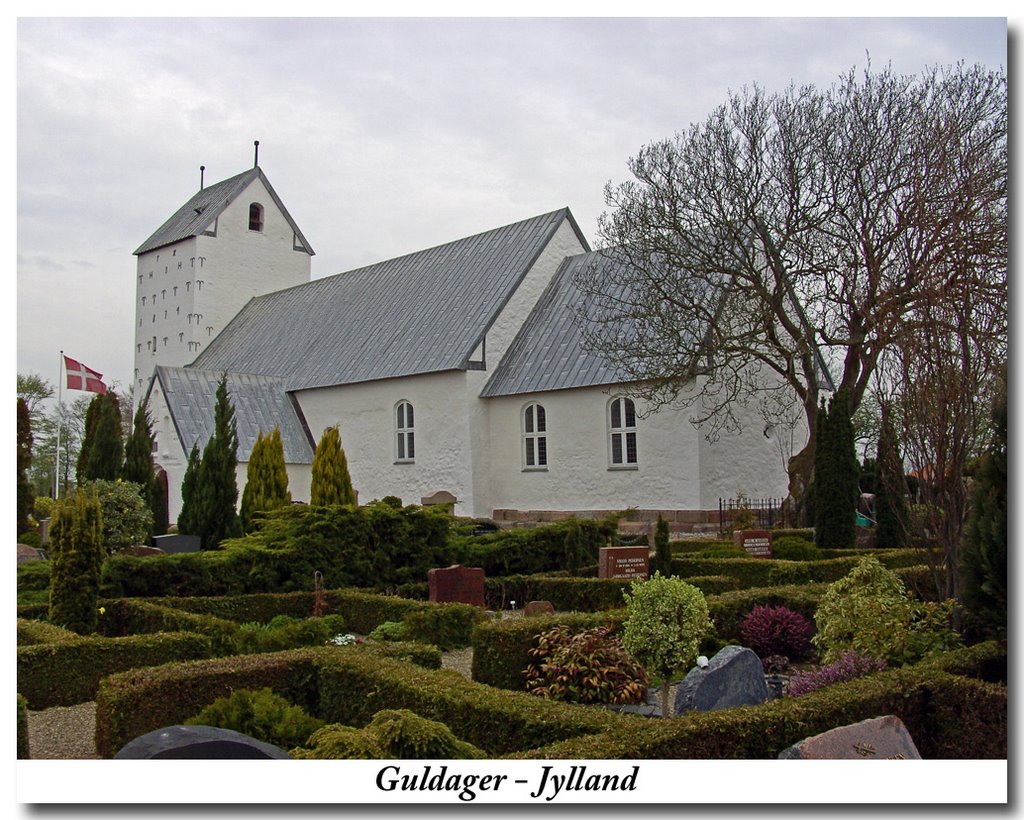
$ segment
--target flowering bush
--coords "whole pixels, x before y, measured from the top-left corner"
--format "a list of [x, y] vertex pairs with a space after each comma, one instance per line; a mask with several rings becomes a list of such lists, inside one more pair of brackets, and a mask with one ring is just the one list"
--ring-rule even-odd
[[535, 646], [528, 652], [532, 660], [526, 671], [526, 688], [528, 692], [556, 700], [578, 703], [602, 703], [617, 704], [640, 703], [645, 699], [648, 683], [645, 669], [623, 648], [619, 639], [611, 635], [608, 627], [597, 627], [575, 635], [571, 634], [567, 626], [560, 626], [537, 636]]
[[339, 634], [325, 642], [328, 644], [343, 646], [361, 644], [363, 641], [352, 634]]
[[885, 669], [887, 664], [882, 660], [859, 654], [854, 650], [847, 650], [833, 663], [807, 672], [797, 673], [790, 679], [788, 693], [792, 696], [800, 696], [825, 686], [847, 681]]
[[755, 606], [742, 622], [740, 628], [742, 644], [751, 648], [761, 659], [774, 655], [783, 655], [793, 660], [802, 660], [810, 653], [814, 625], [804, 616], [783, 606]]

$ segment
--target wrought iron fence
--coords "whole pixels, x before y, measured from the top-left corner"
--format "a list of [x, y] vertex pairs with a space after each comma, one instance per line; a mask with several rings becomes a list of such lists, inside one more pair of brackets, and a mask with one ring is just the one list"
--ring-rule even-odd
[[784, 498], [771, 498], [753, 499], [737, 498], [727, 499], [719, 498], [719, 537], [726, 537], [733, 528], [733, 523], [740, 511], [751, 513], [755, 520], [754, 528], [761, 529], [770, 529], [782, 523], [782, 516], [781, 509]]

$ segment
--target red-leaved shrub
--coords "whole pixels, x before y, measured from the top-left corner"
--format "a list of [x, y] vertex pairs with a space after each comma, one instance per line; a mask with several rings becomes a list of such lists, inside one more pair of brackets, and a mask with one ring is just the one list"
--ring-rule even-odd
[[811, 648], [811, 638], [814, 633], [814, 627], [811, 621], [804, 616], [783, 606], [759, 606], [754, 607], [741, 624], [741, 639], [744, 645], [752, 649], [759, 657], [764, 658], [774, 655], [783, 655], [792, 660], [800, 660], [807, 657]]
[[885, 669], [886, 665], [883, 660], [861, 655], [854, 650], [847, 650], [833, 663], [814, 670], [795, 674], [789, 681], [788, 694], [792, 696], [801, 696], [824, 686], [847, 681]]

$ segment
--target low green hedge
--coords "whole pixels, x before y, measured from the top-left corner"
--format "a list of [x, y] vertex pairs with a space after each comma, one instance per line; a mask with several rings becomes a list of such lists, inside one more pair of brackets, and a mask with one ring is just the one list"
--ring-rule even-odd
[[17, 698], [17, 759], [26, 759], [30, 758], [29, 747], [28, 730], [27, 701], [19, 692]]
[[516, 756], [545, 759], [775, 759], [782, 750], [806, 738], [837, 727], [892, 713], [903, 721], [924, 759], [970, 758], [1001, 759], [1007, 755], [1007, 689], [1002, 686], [954, 675], [929, 666], [901, 668], [830, 686], [800, 697], [773, 700], [759, 706], [707, 712], [694, 712], [677, 718], [621, 724], [601, 735], [575, 738]]
[[976, 678], [993, 683], [1007, 683], [1007, 647], [994, 640], [952, 650], [927, 658], [917, 665], [921, 667], [933, 667], [952, 674]]
[[253, 689], [267, 687], [325, 721], [359, 727], [367, 725], [380, 709], [409, 709], [424, 717], [447, 724], [456, 736], [495, 755], [546, 745], [575, 735], [607, 731], [624, 718], [608, 711], [551, 702], [530, 695], [501, 692], [474, 683], [451, 671], [432, 671], [381, 655], [385, 651], [393, 651], [396, 644], [365, 644], [353, 647], [327, 647], [169, 665], [154, 669], [133, 670], [104, 679], [97, 697], [97, 746], [100, 756], [110, 758], [127, 742], [159, 727], [180, 723], [208, 704], [238, 688]]
[[174, 606], [166, 605], [159, 599], [116, 599], [103, 602], [104, 613], [99, 620], [99, 628], [105, 637], [123, 637], [164, 632], [187, 632], [205, 635], [211, 642], [212, 651], [217, 655], [232, 654], [236, 651], [238, 625], [232, 621], [206, 614], [190, 612]]
[[709, 614], [715, 625], [719, 637], [723, 639], [739, 639], [741, 622], [755, 606], [784, 606], [803, 615], [813, 621], [814, 613], [828, 584], [821, 583], [742, 589], [708, 597]]
[[17, 689], [26, 699], [30, 708], [37, 710], [57, 706], [67, 706], [94, 700], [100, 680], [110, 674], [136, 668], [154, 666], [180, 660], [208, 658], [213, 654], [210, 638], [198, 634], [178, 632], [120, 638], [90, 637], [76, 640], [19, 647], [17, 651]]
[[27, 646], [48, 643], [78, 640], [82, 637], [76, 633], [48, 623], [43, 621], [29, 620], [18, 618], [17, 623], [17, 646]]
[[860, 559], [855, 557], [837, 558], [818, 561], [792, 561], [758, 558], [720, 558], [676, 557], [672, 559], [673, 573], [685, 579], [692, 576], [725, 575], [737, 578], [742, 588], [760, 587], [783, 583], [816, 582], [833, 582], [849, 573]]

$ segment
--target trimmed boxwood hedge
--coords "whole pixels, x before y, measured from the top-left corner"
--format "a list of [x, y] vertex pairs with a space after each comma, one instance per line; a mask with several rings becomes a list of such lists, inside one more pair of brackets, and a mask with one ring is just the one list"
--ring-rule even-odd
[[139, 635], [122, 638], [84, 637], [76, 641], [65, 641], [19, 647], [17, 651], [17, 687], [31, 709], [38, 710], [56, 706], [69, 706], [95, 699], [100, 680], [110, 674], [126, 670], [163, 664], [174, 661], [212, 657], [213, 651], [208, 637], [192, 633], [175, 632], [150, 635]]
[[47, 643], [78, 640], [82, 637], [76, 633], [48, 623], [43, 621], [29, 620], [18, 618], [17, 623], [17, 646], [27, 646]]
[[30, 756], [29, 752], [28, 729], [27, 702], [19, 692], [17, 695], [17, 759], [28, 759]]
[[612, 712], [546, 701], [530, 695], [499, 692], [467, 680], [456, 672], [427, 670], [383, 655], [401, 644], [365, 644], [352, 647], [326, 647], [177, 664], [127, 672], [105, 678], [97, 695], [96, 743], [100, 756], [109, 758], [133, 738], [162, 726], [179, 724], [203, 707], [237, 688], [257, 689], [267, 687], [325, 721], [360, 727], [367, 725], [378, 710], [407, 708], [424, 717], [446, 723], [456, 736], [495, 755], [541, 746], [579, 734], [605, 732], [624, 718]]
[[524, 758], [557, 759], [775, 759], [782, 750], [805, 738], [839, 727], [882, 715], [894, 714], [905, 723], [923, 759], [967, 758], [1002, 759], [1007, 755], [1007, 687], [949, 674], [931, 666], [901, 668], [820, 689], [802, 697], [775, 699], [759, 706], [689, 714], [667, 720], [654, 720], [619, 726], [601, 735], [576, 738], [517, 755]]

